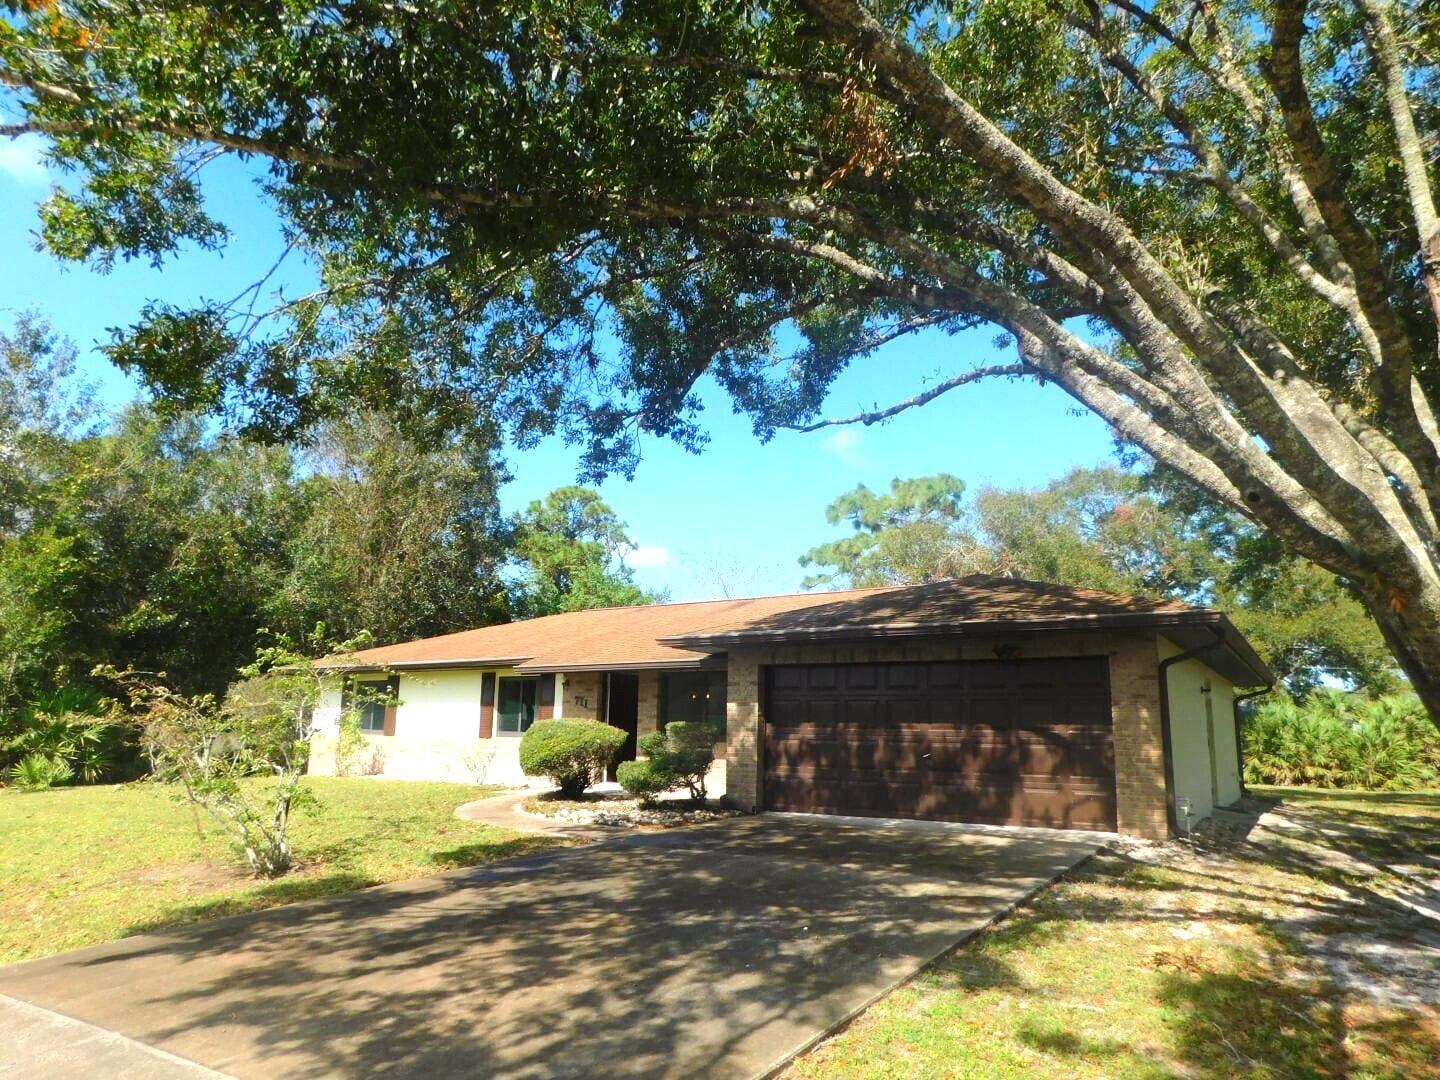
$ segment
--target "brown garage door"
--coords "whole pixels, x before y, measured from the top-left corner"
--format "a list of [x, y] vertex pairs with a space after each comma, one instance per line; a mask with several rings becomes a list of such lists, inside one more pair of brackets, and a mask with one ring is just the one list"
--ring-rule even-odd
[[1101, 657], [1079, 659], [873, 664], [786, 665], [769, 668], [766, 707], [764, 799], [767, 807], [776, 810], [1016, 824], [1113, 829], [1115, 825], [1113, 741], [1107, 661]]

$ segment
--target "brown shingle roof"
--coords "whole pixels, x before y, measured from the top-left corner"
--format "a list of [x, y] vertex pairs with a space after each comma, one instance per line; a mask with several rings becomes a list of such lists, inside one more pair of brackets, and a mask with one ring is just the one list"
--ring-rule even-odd
[[1030, 581], [979, 575], [921, 585], [673, 604], [593, 609], [498, 625], [358, 652], [346, 661], [361, 666], [387, 667], [512, 665], [530, 671], [696, 665], [718, 649], [745, 642], [848, 636], [958, 632], [982, 624], [987, 628], [1051, 628], [1213, 620], [1219, 616], [1178, 602], [1116, 595]]
[[359, 666], [385, 667], [465, 665], [512, 665], [527, 670], [550, 671], [580, 668], [614, 668], [696, 664], [706, 659], [710, 652], [660, 643], [662, 638], [691, 633], [711, 625], [767, 619], [780, 612], [864, 597], [880, 590], [849, 590], [834, 592], [668, 604], [591, 609], [502, 624], [357, 652], [346, 660]]
[[1215, 614], [1178, 601], [1112, 594], [1094, 590], [1012, 578], [977, 574], [962, 578], [881, 590], [756, 617], [735, 618], [661, 640], [690, 647], [716, 647], [731, 642], [795, 640], [823, 637], [951, 632], [974, 627], [1029, 629], [1203, 620], [1216, 618]]

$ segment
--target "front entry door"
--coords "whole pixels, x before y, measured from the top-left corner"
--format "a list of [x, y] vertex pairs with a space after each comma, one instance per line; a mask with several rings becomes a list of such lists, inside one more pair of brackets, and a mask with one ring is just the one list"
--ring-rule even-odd
[[634, 672], [611, 672], [606, 674], [606, 696], [604, 721], [625, 731], [627, 738], [615, 760], [606, 770], [606, 780], [615, 781], [618, 763], [635, 759], [637, 752], [638, 708], [638, 674]]

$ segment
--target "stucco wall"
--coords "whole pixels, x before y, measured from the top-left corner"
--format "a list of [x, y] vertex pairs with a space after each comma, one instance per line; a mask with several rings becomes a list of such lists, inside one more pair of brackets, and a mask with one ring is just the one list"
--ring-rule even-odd
[[[1240, 770], [1235, 747], [1233, 716], [1233, 688], [1227, 679], [1196, 658], [1172, 666], [1169, 670], [1171, 740], [1178, 827], [1186, 828], [1185, 805], [1189, 806], [1191, 823], [1209, 815], [1215, 807], [1231, 804], [1241, 796]], [[1162, 636], [1157, 639], [1157, 658], [1166, 659], [1183, 651]], [[1212, 789], [1211, 738], [1214, 744], [1214, 784]]]
[[[365, 733], [365, 748], [352, 755], [346, 771], [359, 775], [379, 775], [394, 779], [431, 780], [523, 786], [530, 782], [518, 765], [519, 735], [500, 733], [497, 722], [489, 739], [479, 739], [482, 669], [436, 669], [401, 673], [394, 735]], [[340, 708], [339, 684], [325, 695], [316, 717], [316, 736], [312, 748], [310, 771], [321, 776], [337, 773], [336, 746]], [[559, 677], [556, 689], [555, 715], [595, 718], [599, 702], [599, 677], [588, 673]], [[495, 669], [501, 679], [515, 673], [510, 669]]]
[[770, 664], [911, 661], [994, 658], [996, 646], [1010, 646], [1027, 658], [1105, 656], [1109, 660], [1116, 772], [1118, 830], [1125, 834], [1162, 839], [1168, 832], [1155, 639], [1152, 635], [1110, 633], [1052, 634], [959, 639], [924, 639], [788, 646], [730, 652], [727, 707], [727, 795], [733, 804], [745, 809], [757, 809], [763, 804], [761, 751], [763, 667]]

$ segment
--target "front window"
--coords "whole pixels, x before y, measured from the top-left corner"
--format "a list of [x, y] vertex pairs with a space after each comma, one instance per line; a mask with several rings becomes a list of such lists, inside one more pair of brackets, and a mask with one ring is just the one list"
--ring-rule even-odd
[[388, 681], [359, 681], [354, 684], [355, 709], [358, 715], [360, 731], [383, 733], [385, 728], [385, 716], [387, 707], [390, 703], [390, 687]]
[[501, 734], [520, 734], [528, 730], [536, 716], [540, 678], [536, 677], [511, 677], [499, 679], [497, 710], [499, 717], [499, 730]]
[[727, 681], [725, 671], [667, 672], [664, 677], [663, 710], [662, 722], [682, 721], [712, 724], [723, 730], [726, 716]]

